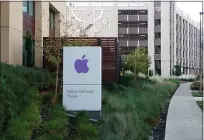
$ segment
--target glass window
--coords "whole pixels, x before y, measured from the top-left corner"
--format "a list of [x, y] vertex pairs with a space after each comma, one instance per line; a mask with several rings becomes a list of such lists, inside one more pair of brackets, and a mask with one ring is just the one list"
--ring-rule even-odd
[[50, 18], [49, 20], [50, 22], [50, 28], [53, 29], [54, 29], [55, 23], [55, 14], [51, 9], [49, 13], [51, 14], [49, 14]]
[[[27, 52], [25, 48], [26, 39], [27, 38], [23, 37], [23, 56], [21, 57], [23, 57], [22, 61], [24, 62], [22, 62], [24, 66], [26, 66], [27, 60]], [[32, 66], [34, 66], [35, 58], [35, 42], [36, 41], [32, 40], [32, 47], [31, 54], [30, 54]]]
[[155, 13], [160, 12], [161, 12], [161, 8], [162, 7], [158, 6], [156, 7], [155, 8]]
[[23, 12], [26, 12], [27, 14], [28, 8], [28, 1], [23, 1]]
[[155, 33], [155, 39], [161, 38], [161, 33], [159, 32], [157, 33]]
[[34, 2], [32, 1], [27, 2], [30, 3], [28, 5], [30, 6], [28, 6], [29, 8], [28, 11], [29, 9], [28, 14], [33, 17], [34, 17]]
[[155, 22], [155, 26], [157, 26], [161, 25], [161, 19], [156, 19]]
[[155, 46], [155, 54], [161, 54], [161, 46]]
[[23, 1], [23, 12], [24, 12], [33, 17], [34, 17], [34, 2], [32, 1]]

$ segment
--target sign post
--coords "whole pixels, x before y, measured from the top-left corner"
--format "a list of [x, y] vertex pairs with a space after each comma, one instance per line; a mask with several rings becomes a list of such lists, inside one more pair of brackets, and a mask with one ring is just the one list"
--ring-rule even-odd
[[68, 112], [69, 115], [74, 116], [75, 116], [76, 112], [82, 111], [86, 111], [92, 120], [96, 120], [100, 119], [101, 113], [101, 96], [102, 88], [101, 90], [102, 78], [101, 74], [102, 72], [102, 66], [101, 51], [101, 47], [97, 46], [95, 47], [63, 47], [63, 105]]

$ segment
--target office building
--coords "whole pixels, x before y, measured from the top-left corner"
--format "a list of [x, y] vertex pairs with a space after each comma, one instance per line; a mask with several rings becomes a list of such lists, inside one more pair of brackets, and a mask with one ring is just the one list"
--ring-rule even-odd
[[56, 36], [61, 34], [57, 34], [57, 30], [61, 30], [61, 23], [57, 21], [63, 20], [63, 14], [65, 17], [66, 6], [66, 2], [46, 1], [14, 1], [16, 2], [1, 1], [0, 4], [0, 58], [1, 62], [6, 62], [4, 63], [12, 64], [25, 65], [26, 61], [25, 42], [25, 37], [28, 30], [32, 37], [32, 45], [33, 49], [31, 54], [32, 56], [32, 66], [42, 67], [43, 57], [41, 48], [43, 41], [43, 37]]
[[81, 2], [69, 3], [68, 17], [77, 25], [81, 27], [81, 29], [85, 28], [89, 25], [94, 25], [86, 32], [88, 36], [99, 37], [118, 37], [118, 46], [122, 50], [123, 54], [126, 54], [132, 50], [137, 47], [143, 47], [148, 49], [148, 53], [151, 58], [152, 63], [149, 69], [154, 73], [152, 74], [158, 74], [164, 77], [168, 77], [173, 74], [173, 70], [175, 65], [180, 65], [182, 74], [187, 75], [197, 75], [199, 71], [200, 55], [200, 51], [199, 35], [200, 33], [199, 28], [199, 24], [195, 22], [187, 15], [182, 11], [177, 8], [175, 2], [165, 2], [154, 1], [150, 2]]

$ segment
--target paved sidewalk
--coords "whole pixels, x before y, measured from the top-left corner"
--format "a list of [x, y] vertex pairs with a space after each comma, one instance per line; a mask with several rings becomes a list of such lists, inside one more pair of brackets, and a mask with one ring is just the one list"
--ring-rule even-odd
[[190, 87], [190, 83], [183, 83], [185, 84], [181, 84], [172, 98], [169, 107], [167, 118], [165, 136], [165, 140], [202, 140], [202, 112], [200, 108], [198, 106], [194, 98], [191, 94]]

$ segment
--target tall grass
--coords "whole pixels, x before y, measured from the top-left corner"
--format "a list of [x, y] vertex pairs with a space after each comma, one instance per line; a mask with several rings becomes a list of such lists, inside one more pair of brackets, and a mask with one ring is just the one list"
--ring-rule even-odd
[[166, 102], [169, 98], [171, 94], [175, 89], [177, 87], [175, 83], [164, 81], [165, 82], [154, 84], [142, 82], [136, 84], [140, 84], [136, 87], [138, 88], [133, 87], [129, 87], [125, 90], [120, 93], [122, 94], [116, 94], [112, 92], [105, 90], [103, 92], [103, 102], [102, 119], [104, 123], [102, 126], [102, 139], [107, 140], [147, 140], [149, 135], [151, 134], [151, 129], [153, 125], [157, 122], [157, 118], [164, 108]]

